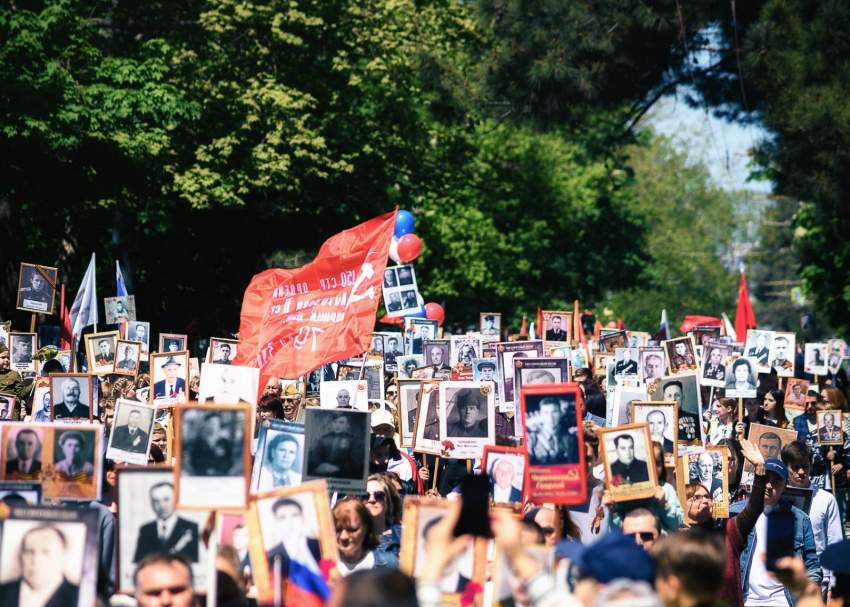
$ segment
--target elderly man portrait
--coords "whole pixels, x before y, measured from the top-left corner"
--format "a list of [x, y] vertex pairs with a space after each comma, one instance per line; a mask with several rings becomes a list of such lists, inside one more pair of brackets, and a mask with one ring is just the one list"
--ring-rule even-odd
[[516, 476], [516, 469], [514, 464], [510, 458], [503, 457], [496, 460], [491, 470], [490, 494], [493, 501], [499, 503], [510, 503], [522, 501], [522, 491], [513, 485]]
[[36, 430], [24, 428], [17, 433], [15, 440], [16, 458], [7, 460], [5, 470], [7, 477], [12, 474], [31, 476], [35, 475], [42, 470], [42, 463], [40, 457], [41, 439]]
[[185, 393], [186, 389], [185, 380], [177, 375], [180, 370], [181, 364], [175, 357], [169, 357], [166, 361], [162, 368], [165, 378], [154, 383], [154, 399], [171, 398], [177, 397]]
[[436, 370], [442, 370], [450, 368], [447, 360], [446, 359], [444, 348], [438, 345], [429, 345], [427, 349], [428, 359], [428, 365], [436, 365]]
[[616, 486], [623, 484], [629, 484], [649, 481], [649, 470], [647, 462], [636, 457], [635, 452], [635, 442], [634, 437], [630, 434], [622, 434], [614, 437], [614, 444], [617, 461], [611, 464], [611, 469], [612, 483]]
[[622, 349], [622, 360], [617, 362], [615, 366], [615, 375], [636, 375], [638, 370], [637, 363], [636, 361], [632, 359], [632, 354], [630, 349]]
[[113, 431], [112, 446], [113, 448], [134, 453], [146, 453], [148, 442], [148, 433], [140, 427], [142, 417], [142, 413], [140, 409], [131, 409], [128, 415], [126, 424], [116, 426]]
[[702, 484], [701, 485], [706, 489], [713, 500], [722, 500], [723, 483], [721, 478], [716, 474], [715, 467], [715, 459], [711, 453], [707, 452], [703, 452], [698, 457], [695, 468], [692, 472], [690, 482]]
[[762, 333], [757, 333], [756, 338], [756, 342], [754, 346], [749, 348], [747, 356], [752, 358], [756, 358], [759, 365], [767, 365], [768, 363], [769, 350], [766, 345], [766, 335]]
[[842, 433], [840, 427], [835, 424], [835, 415], [830, 412], [823, 414], [821, 419], [823, 424], [819, 429], [819, 439], [821, 443], [836, 443], [840, 444], [842, 441]]
[[[447, 426], [447, 438], [473, 437], [484, 438], [488, 436], [487, 427], [487, 398], [477, 389], [460, 389], [456, 399], [457, 420], [449, 422]], [[483, 410], [483, 419], [479, 418]]]
[[696, 444], [700, 439], [700, 424], [698, 416], [694, 413], [685, 410], [686, 398], [683, 383], [677, 380], [666, 382], [663, 389], [662, 401], [673, 401], [677, 403], [678, 430], [677, 435], [678, 442], [690, 445]]
[[662, 357], [657, 354], [649, 354], [644, 359], [644, 372], [643, 376], [644, 380], [655, 379], [659, 379], [663, 376], [664, 368]]
[[663, 411], [658, 409], [652, 409], [646, 416], [646, 421], [649, 425], [650, 433], [652, 440], [661, 443], [664, 452], [670, 454], [674, 453], [674, 445], [671, 439], [665, 436], [669, 424]]
[[63, 532], [53, 524], [40, 524], [24, 533], [17, 555], [20, 577], [0, 585], [0, 605], [11, 607], [76, 607], [79, 591], [78, 586], [69, 582], [65, 576], [65, 569], [68, 564], [78, 562], [79, 555], [68, 555], [68, 540]]
[[61, 400], [55, 403], [53, 409], [54, 420], [65, 419], [77, 419], [86, 420], [90, 419], [90, 408], [81, 398], [82, 391], [78, 378], [68, 377], [61, 380], [60, 387]]

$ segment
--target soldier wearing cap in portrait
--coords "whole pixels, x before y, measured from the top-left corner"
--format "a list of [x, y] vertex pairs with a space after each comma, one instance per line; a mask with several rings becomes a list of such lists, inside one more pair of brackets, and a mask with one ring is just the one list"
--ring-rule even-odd
[[478, 389], [461, 389], [456, 399], [456, 408], [459, 420], [448, 423], [447, 432], [447, 437], [478, 437], [483, 438], [487, 437], [487, 428], [486, 411], [484, 419], [478, 420], [482, 407], [486, 408], [487, 398]]

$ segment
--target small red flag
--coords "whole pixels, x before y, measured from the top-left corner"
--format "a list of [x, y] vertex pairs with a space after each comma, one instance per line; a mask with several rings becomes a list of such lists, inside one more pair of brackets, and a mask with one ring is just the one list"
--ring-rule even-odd
[[72, 327], [68, 310], [65, 304], [65, 286], [61, 284], [60, 315], [60, 349], [71, 349], [74, 340]]
[[323, 244], [315, 260], [297, 269], [269, 269], [255, 276], [246, 290], [242, 305], [239, 348], [232, 364], [260, 368], [260, 390], [264, 388], [269, 376], [297, 378], [327, 363], [361, 354], [369, 349], [397, 213], [392, 212], [373, 219], [332, 237]]
[[756, 321], [747, 290], [745, 275], [741, 270], [741, 275], [738, 294], [738, 300], [735, 323], [736, 338], [738, 342], [746, 342], [747, 330], [756, 328]]

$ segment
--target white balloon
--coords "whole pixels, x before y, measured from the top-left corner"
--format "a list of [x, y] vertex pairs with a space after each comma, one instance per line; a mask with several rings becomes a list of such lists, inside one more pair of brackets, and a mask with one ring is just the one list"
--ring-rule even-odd
[[389, 257], [399, 266], [402, 262], [398, 254], [398, 245], [399, 239], [393, 236], [389, 250]]

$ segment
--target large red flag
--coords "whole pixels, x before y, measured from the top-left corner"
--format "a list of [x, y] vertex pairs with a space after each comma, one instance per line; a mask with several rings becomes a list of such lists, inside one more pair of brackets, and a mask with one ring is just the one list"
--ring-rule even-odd
[[720, 318], [697, 315], [686, 315], [680, 329], [681, 333], [686, 333], [692, 330], [696, 327], [723, 327], [723, 320]]
[[324, 243], [314, 261], [298, 269], [270, 269], [255, 276], [246, 290], [242, 305], [239, 346], [232, 364], [260, 368], [260, 391], [264, 388], [268, 377], [273, 375], [292, 379], [303, 375], [324, 364], [364, 353], [369, 348], [397, 213], [393, 211], [335, 235]]
[[737, 341], [742, 343], [746, 341], [747, 330], [756, 328], [756, 322], [747, 289], [745, 275], [742, 269], [739, 287], [738, 300], [735, 323], [736, 337]]

